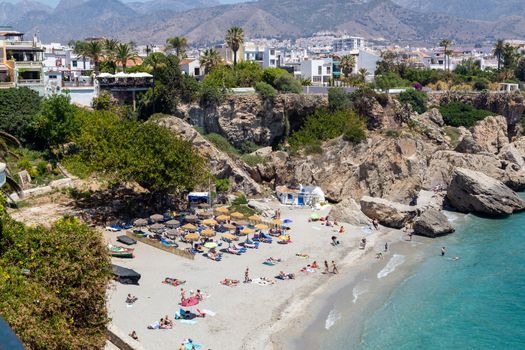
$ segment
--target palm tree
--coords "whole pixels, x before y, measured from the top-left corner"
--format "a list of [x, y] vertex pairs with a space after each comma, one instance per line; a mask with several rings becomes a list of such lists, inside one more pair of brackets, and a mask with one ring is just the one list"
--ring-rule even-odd
[[504, 52], [504, 48], [505, 44], [504, 40], [497, 40], [497, 41], [494, 47], [493, 52], [494, 55], [497, 59], [497, 67], [499, 71], [501, 68], [502, 61], [502, 57]]
[[350, 74], [351, 74], [355, 65], [355, 56], [351, 55], [346, 55], [341, 57], [340, 64], [340, 65], [341, 70], [347, 79]]
[[126, 43], [119, 43], [116, 47], [115, 55], [115, 59], [117, 63], [121, 63], [123, 71], [125, 72], [127, 67], [127, 64], [128, 60], [135, 62], [138, 56], [131, 45]]
[[234, 57], [234, 66], [236, 66], [237, 62], [237, 53], [240, 48], [240, 47], [244, 42], [244, 32], [242, 28], [234, 26], [235, 27], [232, 27], [227, 31], [225, 40], [230, 49], [233, 51]]
[[119, 44], [118, 40], [112, 39], [105, 39], [103, 40], [104, 54], [105, 56], [108, 61], [114, 61], [115, 59], [117, 47]]
[[204, 50], [204, 51], [200, 57], [200, 65], [205, 68], [205, 73], [207, 74], [209, 73], [215, 68], [222, 64], [222, 58], [217, 50], [216, 50], [212, 48], [208, 49]]
[[83, 70], [86, 70], [86, 57], [87, 59], [86, 50], [86, 42], [78, 40], [76, 41], [73, 40], [69, 42], [69, 46], [73, 48], [73, 53], [78, 56], [82, 58], [83, 62]]
[[[451, 53], [448, 49], [452, 44], [452, 42], [448, 39], [444, 39], [440, 41], [439, 46], [444, 48], [445, 64], [446, 67], [449, 72], [450, 69], [450, 61], [449, 56]], [[448, 65], [447, 67], [447, 63], [448, 61]]]
[[94, 70], [95, 74], [98, 74], [99, 70], [99, 64], [102, 57], [104, 53], [104, 49], [103, 45], [101, 41], [88, 41], [85, 46], [85, 53], [86, 57], [88, 57], [93, 61], [94, 65]]
[[362, 68], [358, 70], [358, 74], [359, 78], [362, 82], [366, 82], [366, 78], [369, 74], [369, 73], [366, 68]]
[[181, 36], [182, 37], [176, 36], [178, 37], [168, 38], [166, 41], [167, 45], [167, 49], [174, 49], [177, 57], [180, 59], [186, 57], [185, 52], [188, 45], [187, 40], [186, 38]]
[[152, 53], [146, 57], [143, 63], [146, 66], [151, 67], [152, 71], [158, 71], [165, 68], [167, 66], [166, 61], [166, 55], [160, 52], [154, 52], [156, 53]]

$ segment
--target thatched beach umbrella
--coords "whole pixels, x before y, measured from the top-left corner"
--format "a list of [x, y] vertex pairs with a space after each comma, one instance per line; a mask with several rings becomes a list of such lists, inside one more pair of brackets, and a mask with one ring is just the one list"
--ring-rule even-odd
[[179, 221], [172, 219], [174, 220], [170, 220], [165, 223], [166, 226], [173, 228], [174, 228], [181, 224], [180, 223]]
[[229, 214], [233, 217], [237, 219], [241, 219], [245, 216], [241, 213], [239, 212], [235, 212], [231, 214]]
[[164, 220], [164, 216], [160, 214], [154, 214], [150, 216], [150, 220], [155, 221], [153, 222], [158, 222]]
[[202, 236], [207, 237], [214, 237], [216, 235], [215, 231], [214, 231], [210, 229], [206, 229], [201, 232], [201, 233]]
[[148, 220], [144, 219], [138, 219], [133, 222], [134, 226], [138, 227], [142, 227], [147, 225], [148, 224]]
[[220, 208], [215, 208], [215, 211], [222, 214], [226, 214], [230, 212], [229, 211], [226, 207], [218, 207]]
[[215, 218], [217, 219], [215, 220], [220, 221], [226, 221], [230, 219], [230, 217], [226, 215], [221, 215]]
[[273, 226], [274, 225], [280, 226], [284, 223], [280, 220], [278, 219], [276, 219], [272, 221]]
[[163, 224], [157, 223], [155, 224], [154, 224], [150, 226], [149, 227], [150, 230], [154, 231], [158, 231], [163, 229], [166, 227]]
[[244, 229], [240, 231], [240, 234], [244, 235], [253, 234], [255, 231], [252, 229], [248, 228], [244, 228]]
[[237, 227], [235, 225], [231, 224], [224, 224], [223, 227], [229, 230], [233, 230]]
[[200, 237], [199, 234], [195, 233], [191, 233], [184, 236], [185, 240], [190, 241], [195, 241], [199, 240]]
[[253, 215], [248, 218], [250, 221], [254, 221], [256, 222], [261, 221], [261, 218], [260, 217], [256, 215]]
[[255, 225], [255, 228], [259, 230], [264, 230], [268, 229], [268, 226], [264, 224], [259, 224]]
[[203, 220], [202, 223], [203, 225], [212, 226], [216, 225], [219, 223], [216, 220], [212, 219], [205, 219], [207, 220]]
[[232, 234], [224, 234], [222, 237], [228, 240], [238, 240], [238, 237]]
[[198, 228], [194, 225], [189, 223], [181, 227], [185, 230], [189, 230], [192, 231], [197, 229]]

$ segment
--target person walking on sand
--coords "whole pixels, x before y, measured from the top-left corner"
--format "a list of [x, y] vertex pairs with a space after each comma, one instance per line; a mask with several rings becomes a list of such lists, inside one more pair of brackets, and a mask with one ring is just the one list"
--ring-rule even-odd
[[372, 222], [375, 229], [378, 230], [379, 230], [379, 221], [376, 219], [375, 218]]
[[249, 268], [247, 267], [245, 271], [245, 276], [244, 283], [248, 283], [252, 281], [250, 280], [249, 275]]
[[385, 252], [389, 251], [388, 250], [388, 242], [385, 242], [384, 251]]
[[446, 247], [442, 247], [441, 250], [441, 256], [445, 256], [446, 252]]
[[185, 300], [186, 298], [186, 293], [184, 289], [182, 287], [181, 290], [181, 300]]
[[324, 273], [327, 274], [329, 273], [329, 265], [327, 261], [325, 259], [324, 263], [325, 269]]
[[338, 271], [335, 261], [332, 261], [332, 270], [333, 268], [332, 273], [334, 274], [338, 274]]

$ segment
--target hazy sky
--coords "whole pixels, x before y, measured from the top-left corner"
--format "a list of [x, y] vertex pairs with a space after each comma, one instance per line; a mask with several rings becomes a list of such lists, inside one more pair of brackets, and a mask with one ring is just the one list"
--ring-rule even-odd
[[[36, 0], [38, 1], [51, 6], [56, 6], [60, 0]], [[247, 1], [248, 0], [220, 0], [218, 1], [225, 4], [230, 3], [235, 3]], [[122, 2], [129, 2], [138, 1], [142, 2], [149, 1], [147, 0], [125, 0]], [[17, 2], [17, 0], [8, 0], [8, 2]], [[3, 1], [1, 0], [0, 0], [1, 3]]]

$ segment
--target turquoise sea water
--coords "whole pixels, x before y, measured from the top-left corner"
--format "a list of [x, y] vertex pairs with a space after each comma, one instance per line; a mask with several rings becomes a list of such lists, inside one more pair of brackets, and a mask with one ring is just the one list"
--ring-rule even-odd
[[[525, 349], [525, 212], [499, 221], [469, 216], [454, 234], [435, 240], [428, 249], [428, 257], [418, 266], [413, 274], [396, 288], [382, 307], [372, 312], [366, 320], [357, 348], [361, 350], [380, 349]], [[344, 344], [355, 343], [356, 338], [330, 347], [337, 349], [349, 349]], [[446, 246], [449, 252], [445, 258], [440, 256], [440, 246]], [[449, 260], [454, 256], [460, 256], [460, 261]]]

